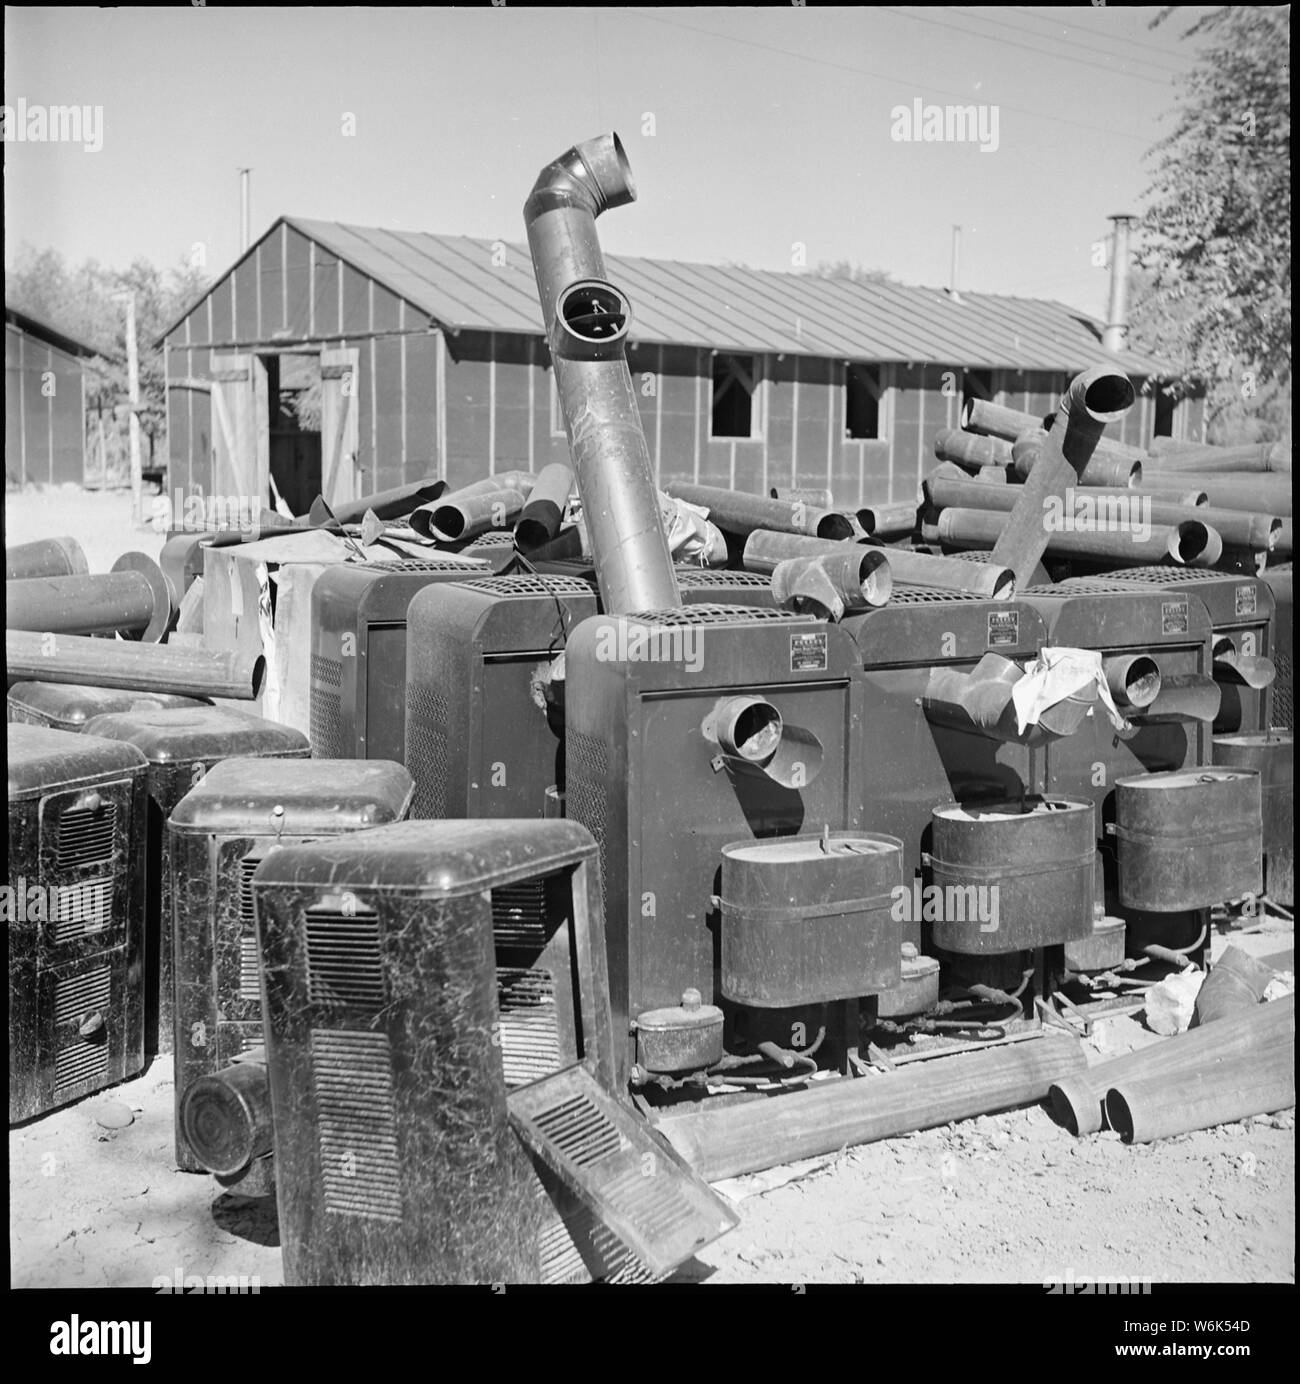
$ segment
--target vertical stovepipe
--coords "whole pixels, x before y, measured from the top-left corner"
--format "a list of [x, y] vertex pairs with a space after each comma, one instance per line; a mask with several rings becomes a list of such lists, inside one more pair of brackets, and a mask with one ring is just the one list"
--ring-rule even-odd
[[610, 134], [576, 145], [542, 170], [525, 204], [524, 215], [546, 331], [576, 479], [606, 614], [620, 614], [681, 606], [681, 599], [663, 526], [655, 482], [624, 350], [632, 311], [625, 295], [608, 280], [594, 220], [605, 210], [633, 202], [636, 192], [626, 155], [616, 135]]

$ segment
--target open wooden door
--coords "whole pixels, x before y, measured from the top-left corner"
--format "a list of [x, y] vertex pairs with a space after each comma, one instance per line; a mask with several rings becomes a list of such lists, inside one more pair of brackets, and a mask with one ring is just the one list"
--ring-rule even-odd
[[365, 490], [358, 465], [359, 443], [359, 411], [358, 406], [359, 348], [324, 349], [321, 353], [321, 458], [322, 492], [330, 507], [358, 498]]
[[267, 372], [261, 361], [252, 354], [214, 356], [211, 390], [212, 495], [247, 497], [255, 512], [268, 501], [269, 450], [269, 426]]

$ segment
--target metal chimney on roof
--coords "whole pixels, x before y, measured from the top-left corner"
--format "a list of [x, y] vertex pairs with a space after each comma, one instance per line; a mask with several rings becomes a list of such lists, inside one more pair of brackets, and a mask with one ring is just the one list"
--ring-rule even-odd
[[951, 265], [949, 293], [951, 298], [957, 302], [961, 301], [959, 290], [959, 262], [961, 229], [960, 225], [953, 225]]
[[1130, 260], [1129, 249], [1129, 229], [1135, 218], [1129, 214], [1117, 214], [1108, 218], [1114, 226], [1110, 267], [1110, 283], [1107, 319], [1102, 338], [1102, 345], [1107, 351], [1120, 352], [1125, 349], [1128, 330], [1128, 297]]

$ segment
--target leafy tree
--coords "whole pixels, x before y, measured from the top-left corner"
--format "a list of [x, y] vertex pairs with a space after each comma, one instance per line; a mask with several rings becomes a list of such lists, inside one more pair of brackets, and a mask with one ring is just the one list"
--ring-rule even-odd
[[123, 271], [110, 270], [91, 258], [71, 269], [57, 252], [23, 243], [16, 252], [13, 270], [6, 273], [5, 301], [102, 352], [87, 363], [88, 426], [96, 431], [105, 415], [110, 421], [115, 459], [124, 456], [128, 391], [123, 294], [129, 292], [135, 297], [140, 384], [139, 416], [146, 459], [164, 450], [166, 429], [165, 382], [162, 351], [153, 343], [207, 287], [206, 277], [184, 261], [165, 275], [146, 260], [138, 259]]
[[885, 270], [866, 268], [846, 259], [835, 261], [821, 261], [816, 266], [814, 272], [821, 276], [836, 279], [844, 279], [855, 283], [878, 282], [894, 282], [893, 276]]
[[[1138, 264], [1148, 273], [1135, 294], [1134, 340], [1169, 357], [1206, 384], [1212, 429], [1220, 432], [1229, 422], [1237, 429], [1276, 431], [1283, 410], [1289, 423], [1291, 371], [1289, 121], [1289, 7], [1234, 6], [1216, 9], [1195, 21], [1182, 35], [1205, 41], [1186, 79], [1174, 130], [1148, 153], [1155, 165]], [[1174, 13], [1171, 7], [1156, 17], [1153, 28]]]

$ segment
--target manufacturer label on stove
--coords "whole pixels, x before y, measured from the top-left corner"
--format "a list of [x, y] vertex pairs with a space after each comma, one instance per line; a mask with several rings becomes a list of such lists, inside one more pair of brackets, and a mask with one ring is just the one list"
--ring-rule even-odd
[[790, 638], [790, 671], [824, 671], [828, 668], [827, 633], [814, 633], [792, 634]]
[[1162, 601], [1162, 634], [1166, 636], [1189, 633], [1188, 601], [1184, 598]]
[[1236, 586], [1235, 593], [1235, 607], [1237, 617], [1252, 616], [1257, 613], [1257, 602], [1256, 589], [1253, 584], [1244, 584]]
[[989, 613], [987, 623], [987, 647], [992, 648], [1002, 646], [1015, 646], [1019, 644], [1019, 611], [995, 611]]

